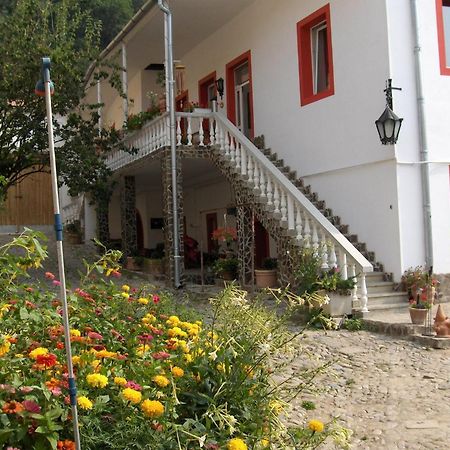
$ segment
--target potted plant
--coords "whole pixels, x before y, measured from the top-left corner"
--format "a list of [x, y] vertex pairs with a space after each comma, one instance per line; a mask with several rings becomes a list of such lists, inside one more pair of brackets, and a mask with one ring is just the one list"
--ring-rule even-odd
[[277, 287], [277, 258], [265, 258], [262, 263], [262, 267], [259, 269], [255, 269], [255, 279], [256, 287], [258, 288]]
[[144, 257], [140, 255], [131, 255], [133, 256], [128, 256], [126, 260], [126, 269], [133, 271], [141, 271], [144, 263]]
[[153, 275], [164, 275], [164, 243], [158, 243], [154, 249], [150, 250], [149, 257], [144, 258], [143, 267], [144, 272], [149, 273]]
[[236, 279], [238, 268], [238, 258], [219, 258], [214, 265], [214, 271], [217, 276], [224, 280], [230, 281]]
[[418, 266], [416, 267], [407, 269], [403, 274], [401, 280], [402, 289], [407, 292], [408, 300], [417, 301], [417, 294], [420, 293], [421, 300], [431, 301], [432, 304], [436, 293], [436, 288], [439, 283], [437, 279], [432, 275], [432, 271], [427, 269], [422, 266]]
[[412, 323], [419, 325], [423, 325], [428, 314], [431, 308], [433, 303], [433, 298], [430, 302], [427, 298], [423, 298], [420, 290], [417, 294], [416, 299], [409, 299], [409, 311]]
[[81, 225], [79, 220], [74, 220], [74, 221], [67, 223], [64, 227], [65, 236], [68, 242], [68, 243], [78, 245], [76, 244], [81, 244], [82, 240], [82, 238], [81, 240], [82, 234]]

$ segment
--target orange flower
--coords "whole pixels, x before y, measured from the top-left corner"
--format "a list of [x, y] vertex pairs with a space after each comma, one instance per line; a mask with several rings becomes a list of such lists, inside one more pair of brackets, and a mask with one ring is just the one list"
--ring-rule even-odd
[[16, 414], [24, 410], [24, 409], [23, 405], [19, 402], [14, 401], [10, 401], [5, 403], [2, 408], [2, 411], [7, 414]]
[[75, 450], [75, 444], [73, 441], [69, 440], [65, 440], [63, 441], [58, 441], [57, 444], [57, 449], [60, 450]]
[[57, 362], [57, 358], [55, 354], [51, 353], [47, 353], [49, 354], [42, 355], [38, 355], [36, 359], [37, 364], [44, 367], [45, 368], [50, 368], [54, 366]]

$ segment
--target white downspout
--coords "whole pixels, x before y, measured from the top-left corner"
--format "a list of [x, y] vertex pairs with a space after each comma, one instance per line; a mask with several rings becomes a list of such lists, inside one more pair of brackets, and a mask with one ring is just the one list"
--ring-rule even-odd
[[123, 107], [124, 123], [128, 120], [128, 90], [127, 67], [127, 60], [126, 45], [123, 40], [121, 44], [122, 62], [122, 90], [124, 95], [123, 102]]
[[165, 15], [165, 53], [167, 57], [165, 66], [167, 83], [168, 89], [168, 99], [170, 137], [171, 157], [172, 187], [173, 229], [174, 274], [174, 284], [175, 288], [181, 287], [180, 276], [180, 266], [179, 241], [178, 206], [177, 172], [176, 161], [176, 140], [175, 117], [174, 79], [173, 70], [173, 55], [172, 32], [172, 14], [169, 8], [163, 2], [163, 0], [158, 0], [158, 5]]
[[417, 4], [416, 0], [411, 0], [411, 9], [413, 25], [414, 39], [415, 70], [416, 80], [416, 89], [418, 112], [419, 136], [420, 153], [423, 207], [425, 242], [425, 251], [426, 265], [428, 269], [432, 269], [434, 263], [433, 258], [432, 223], [431, 216], [430, 185], [429, 162], [429, 155], [427, 137], [426, 131], [425, 104], [423, 92], [421, 62], [421, 50], [419, 34], [419, 29], [417, 9]]

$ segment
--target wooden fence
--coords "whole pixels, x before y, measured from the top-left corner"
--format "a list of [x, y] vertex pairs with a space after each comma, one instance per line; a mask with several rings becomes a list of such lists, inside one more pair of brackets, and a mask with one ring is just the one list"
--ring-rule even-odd
[[51, 185], [51, 178], [49, 173], [36, 173], [28, 176], [19, 183], [8, 190], [7, 200], [0, 208], [0, 226], [9, 225], [14, 225], [18, 226], [25, 225], [49, 225], [53, 224], [53, 209]]

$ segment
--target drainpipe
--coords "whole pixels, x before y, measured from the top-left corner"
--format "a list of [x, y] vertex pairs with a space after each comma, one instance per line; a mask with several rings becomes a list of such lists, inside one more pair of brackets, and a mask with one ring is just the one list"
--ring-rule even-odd
[[163, 2], [163, 0], [158, 0], [158, 7], [162, 10], [165, 15], [165, 52], [166, 56], [165, 67], [168, 90], [168, 98], [170, 139], [171, 155], [172, 189], [173, 223], [173, 233], [174, 273], [174, 282], [175, 288], [181, 287], [180, 276], [180, 264], [179, 243], [178, 205], [177, 175], [176, 158], [176, 140], [175, 117], [174, 83], [173, 66], [172, 22], [172, 14], [169, 8]]
[[421, 57], [421, 49], [419, 35], [419, 29], [417, 7], [417, 0], [411, 0], [411, 8], [414, 37], [415, 72], [416, 78], [416, 90], [418, 110], [419, 136], [421, 171], [423, 206], [425, 242], [425, 255], [427, 268], [432, 270], [433, 266], [433, 249], [431, 213], [430, 188], [429, 157], [426, 128], [426, 124], [423, 89], [422, 82]]
[[127, 65], [127, 58], [126, 45], [123, 40], [121, 45], [122, 59], [122, 90], [124, 95], [123, 102], [123, 111], [124, 123], [128, 120], [128, 88]]

